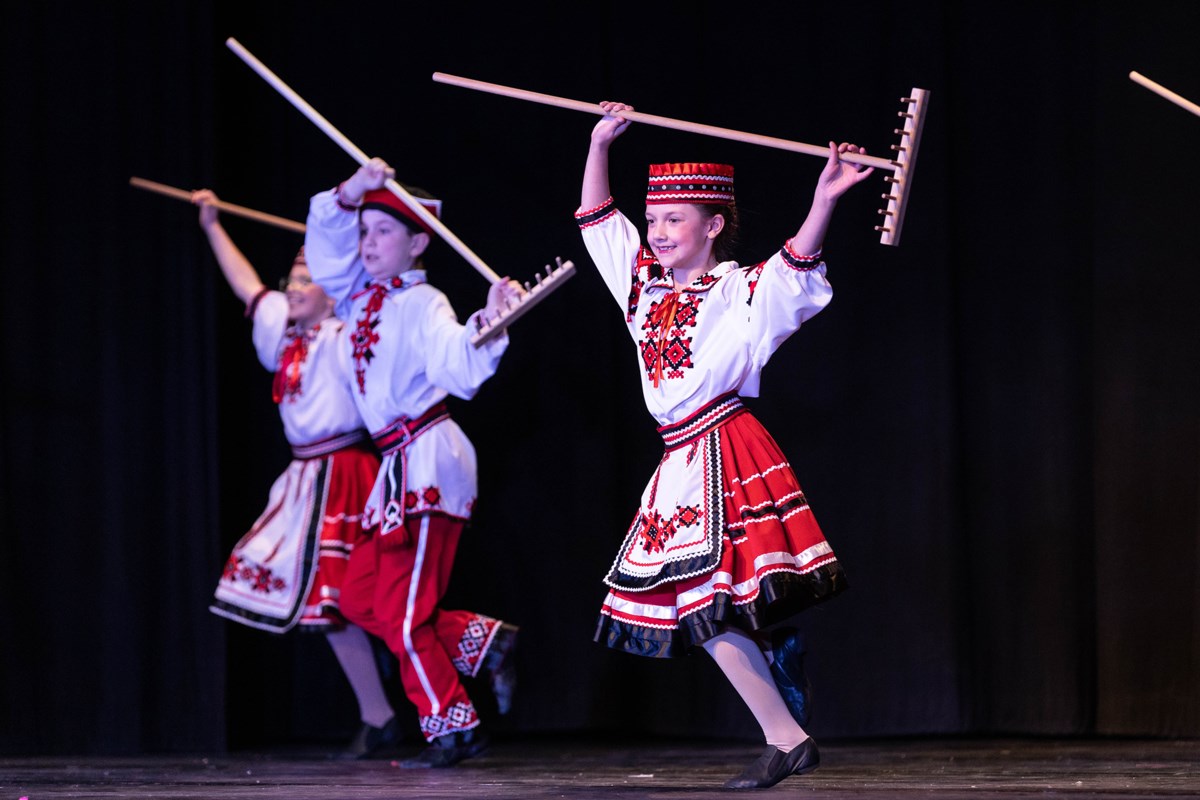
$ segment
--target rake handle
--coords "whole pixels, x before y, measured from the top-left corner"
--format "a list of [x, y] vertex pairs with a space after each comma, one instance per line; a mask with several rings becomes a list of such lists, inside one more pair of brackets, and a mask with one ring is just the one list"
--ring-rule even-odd
[[[304, 223], [299, 222], [223, 201], [218, 201], [211, 204], [220, 211], [267, 224], [287, 230], [299, 233], [305, 233], [306, 227]], [[191, 203], [192, 192], [141, 178], [131, 177], [129, 183], [135, 187]]]
[[[366, 164], [370, 160], [366, 153], [356, 146], [343, 134], [234, 38], [226, 39], [226, 45], [253, 70], [361, 165]], [[434, 215], [426, 209], [394, 179], [389, 179], [384, 186], [395, 195], [491, 283], [495, 284], [502, 279], [488, 265], [455, 235]]]
[[[631, 121], [742, 142], [823, 157], [829, 157], [829, 147], [804, 143], [633, 111], [621, 111], [620, 116]], [[557, 107], [586, 112], [603, 116], [608, 113], [598, 104], [581, 101], [435, 72], [432, 79], [437, 82]], [[838, 156], [841, 161], [895, 171], [898, 167], [889, 159], [848, 153]]]
[[1200, 117], [1200, 106], [1135, 71], [1131, 71], [1129, 75], [1130, 79], [1171, 102]]

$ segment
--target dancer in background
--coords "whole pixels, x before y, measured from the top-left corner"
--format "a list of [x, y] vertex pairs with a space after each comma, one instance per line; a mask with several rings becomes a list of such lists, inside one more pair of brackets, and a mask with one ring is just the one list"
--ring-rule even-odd
[[364, 758], [399, 740], [399, 727], [381, 681], [371, 644], [363, 629], [347, 623], [340, 610], [340, 591], [351, 553], [366, 537], [361, 524], [362, 509], [380, 463], [352, 399], [346, 360], [338, 348], [344, 324], [333, 315], [333, 302], [312, 280], [301, 248], [278, 292], [269, 290], [221, 224], [213, 191], [195, 191], [192, 201], [200, 207], [200, 223], [229, 287], [246, 306], [246, 316], [253, 320], [252, 339], [261, 364], [274, 373], [272, 390], [294, 458], [271, 487], [266, 509], [233, 549], [218, 584], [211, 610], [218, 615], [275, 634], [294, 629], [324, 633], [357, 698], [362, 724], [343, 757]]
[[[832, 143], [805, 221], [783, 247], [764, 262], [744, 267], [730, 259], [738, 224], [732, 167], [720, 163], [651, 164], [645, 206], [645, 247], [637, 227], [617, 210], [609, 186], [609, 149], [631, 123], [620, 115], [632, 106], [602, 102], [607, 113], [593, 129], [576, 218], [586, 246], [611, 294], [620, 306], [638, 350], [644, 400], [666, 443], [666, 452], [642, 496], [638, 513], [605, 580], [610, 590], [602, 606], [595, 639], [614, 649], [654, 657], [677, 656], [698, 645], [711, 655], [760, 724], [767, 746], [762, 756], [725, 785], [734, 789], [770, 787], [789, 775], [809, 772], [819, 765], [818, 747], [796, 719], [806, 714], [806, 702], [789, 708], [787, 693], [802, 692], [802, 672], [794, 661], [804, 653], [798, 631], [780, 625], [804, 608], [833, 596], [845, 587], [843, 571], [818, 526], [788, 461], [740, 399], [758, 395], [761, 370], [784, 340], [831, 300], [820, 249], [838, 198], [872, 172], [840, 160], [840, 154], [862, 152], [856, 145]], [[781, 651], [772, 670], [772, 644]], [[625, 699], [637, 703], [636, 686]]]
[[[381, 159], [372, 159], [336, 188], [316, 195], [311, 200], [305, 247], [314, 278], [335, 299], [349, 326], [339, 345], [352, 363], [351, 393], [384, 459], [366, 509], [364, 524], [373, 528], [371, 540], [353, 552], [341, 607], [348, 618], [383, 640], [398, 658], [405, 694], [415, 704], [428, 747], [402, 767], [447, 767], [484, 752], [489, 742], [459, 675], [487, 677], [501, 714], [509, 710], [515, 683], [513, 652], [517, 628], [480, 613], [441, 608], [461, 535], [477, 497], [476, 451], [443, 402], [449, 394], [468, 400], [495, 371], [509, 341], [505, 333], [476, 348], [469, 340], [481, 325], [481, 314], [494, 319], [505, 305], [520, 298], [517, 283], [504, 279], [490, 286], [486, 306], [460, 325], [445, 295], [428, 283], [422, 257], [434, 233], [428, 224], [383, 185], [395, 174]], [[420, 204], [440, 219], [441, 201], [419, 196]]]

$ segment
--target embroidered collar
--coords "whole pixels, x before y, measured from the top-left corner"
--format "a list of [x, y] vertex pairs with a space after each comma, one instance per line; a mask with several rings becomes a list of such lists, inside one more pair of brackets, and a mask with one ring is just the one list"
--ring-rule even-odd
[[382, 291], [389, 293], [394, 290], [403, 290], [427, 282], [426, 270], [421, 269], [412, 269], [383, 281], [369, 280], [364, 284], [364, 288], [352, 296], [352, 300], [356, 299], [369, 293]]
[[[738, 262], [730, 261], [720, 263], [708, 271], [698, 276], [685, 286], [677, 291], [681, 292], [698, 293], [706, 292], [714, 286], [720, 279], [739, 268]], [[663, 269], [660, 276], [651, 278], [647, 281], [646, 289], [675, 291], [675, 287], [672, 269]]]
[[320, 330], [325, 319], [315, 324], [310, 328], [306, 330], [293, 320], [289, 319], [287, 327], [285, 330], [285, 337], [291, 339], [304, 338], [311, 342], [315, 339]]

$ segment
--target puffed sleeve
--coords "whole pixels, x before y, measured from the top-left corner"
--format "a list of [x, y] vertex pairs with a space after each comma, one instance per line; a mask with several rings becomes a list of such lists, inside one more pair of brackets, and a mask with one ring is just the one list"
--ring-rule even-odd
[[575, 212], [575, 219], [580, 228], [585, 246], [610, 292], [623, 310], [627, 309], [635, 280], [636, 260], [640, 247], [640, 234], [630, 221], [616, 209], [614, 200], [610, 197], [604, 204], [592, 209], [580, 209]]
[[280, 351], [288, 324], [289, 309], [286, 294], [278, 291], [263, 291], [247, 310], [253, 321], [252, 340], [259, 362], [267, 369], [273, 371], [277, 370]]
[[760, 370], [784, 341], [805, 322], [823, 309], [832, 300], [832, 287], [826, 278], [826, 266], [820, 254], [795, 254], [787, 244], [764, 263], [743, 269], [742, 280], [737, 283], [738, 291], [743, 294], [746, 311], [747, 331], [753, 368]]
[[420, 327], [424, 340], [421, 350], [426, 356], [425, 372], [431, 383], [460, 398], [469, 399], [475, 395], [482, 384], [496, 372], [501, 358], [508, 346], [509, 338], [505, 330], [477, 348], [470, 342], [471, 338], [478, 329], [477, 320], [479, 312], [472, 314], [465, 326], [458, 323], [456, 315], [444, 294], [425, 284], [411, 291], [422, 291], [431, 295], [433, 299], [425, 305], [425, 317]]
[[369, 278], [361, 262], [358, 249], [359, 227], [357, 212], [343, 207], [337, 202], [336, 188], [311, 197], [305, 239], [305, 256], [314, 281], [336, 302], [336, 314], [346, 319], [350, 313], [350, 297], [365, 286]]

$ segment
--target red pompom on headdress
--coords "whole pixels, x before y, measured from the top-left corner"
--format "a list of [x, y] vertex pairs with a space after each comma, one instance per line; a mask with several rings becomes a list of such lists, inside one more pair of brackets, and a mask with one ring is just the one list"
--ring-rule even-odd
[[710, 163], [685, 162], [681, 163], [651, 164], [649, 168], [649, 179], [646, 200], [647, 204], [679, 203], [725, 205], [734, 203], [734, 168], [730, 165]]
[[[409, 226], [434, 236], [434, 229], [418, 216], [407, 204], [391, 191], [387, 189], [369, 190], [364, 196], [360, 210], [373, 209], [387, 213]], [[440, 220], [441, 216], [442, 201], [430, 198], [414, 197], [420, 205]]]

